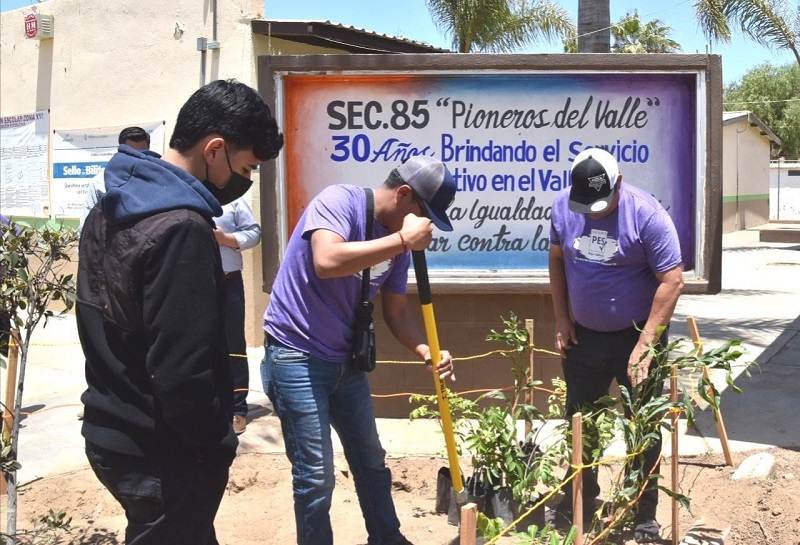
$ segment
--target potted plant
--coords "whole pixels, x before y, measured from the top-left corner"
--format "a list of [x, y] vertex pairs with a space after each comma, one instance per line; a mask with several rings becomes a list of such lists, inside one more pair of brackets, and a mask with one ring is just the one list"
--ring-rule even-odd
[[[513, 386], [510, 391], [498, 390], [487, 393], [481, 398], [493, 402], [471, 422], [464, 442], [472, 457], [474, 470], [471, 484], [476, 496], [484, 493], [487, 507], [482, 511], [488, 518], [499, 517], [508, 525], [532, 507], [537, 507], [517, 526], [524, 532], [529, 524], [544, 525], [544, 505], [537, 506], [540, 488], [554, 486], [557, 481], [555, 471], [566, 459], [567, 452], [563, 441], [544, 452], [536, 446], [534, 433], [545, 425], [546, 419], [561, 410], [556, 396], [551, 396], [551, 406], [547, 415], [526, 401], [526, 395], [534, 388], [541, 386], [541, 382], [533, 380], [528, 363], [532, 346], [528, 331], [512, 312], [508, 319], [501, 317], [504, 327], [501, 331], [491, 330], [486, 341], [503, 343], [511, 348], [503, 353], [512, 359]], [[533, 430], [525, 437], [523, 429]]]

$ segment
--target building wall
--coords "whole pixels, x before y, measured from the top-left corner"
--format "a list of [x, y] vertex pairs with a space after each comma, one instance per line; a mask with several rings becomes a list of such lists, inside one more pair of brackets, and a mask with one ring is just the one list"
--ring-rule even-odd
[[[3, 13], [0, 17], [2, 64], [0, 78], [3, 100], [0, 104], [0, 116], [25, 113], [50, 107], [52, 129], [117, 125], [150, 120], [166, 120], [168, 136], [180, 106], [199, 85], [201, 53], [197, 51], [196, 38], [203, 36], [212, 39], [212, 17], [208, 2], [201, 3], [191, 0], [156, 0], [133, 5], [123, 1], [88, 2], [80, 0], [51, 0], [44, 3]], [[249, 19], [260, 15], [260, 3], [252, 0], [231, 0], [218, 3], [217, 36], [222, 48], [207, 54], [206, 80], [233, 77], [252, 84], [256, 73]], [[54, 15], [55, 39], [41, 41], [29, 39], [23, 33], [23, 17], [33, 11]]]
[[[127, 125], [164, 119], [168, 143], [180, 107], [201, 84], [202, 53], [197, 50], [197, 38], [204, 37], [211, 41], [213, 33], [212, 3], [193, 0], [151, 0], [134, 4], [120, 1], [51, 0], [0, 14], [0, 117], [50, 109], [50, 130]], [[221, 48], [206, 53], [204, 82], [232, 77], [256, 88], [257, 56], [267, 54], [339, 53], [343, 51], [308, 46], [252, 34], [250, 20], [264, 18], [264, 0], [228, 0], [217, 2], [217, 39]], [[262, 345], [261, 316], [269, 298], [262, 289], [261, 248], [243, 253], [246, 296], [247, 345]], [[33, 12], [54, 16], [55, 38], [38, 41], [25, 37], [24, 17]], [[275, 181], [254, 179], [255, 183], [249, 195], [256, 217], [260, 217], [259, 202], [260, 184]]]
[[800, 162], [794, 161], [773, 161], [770, 165], [770, 182], [769, 189], [770, 193], [769, 214], [770, 220], [779, 221], [800, 221]]
[[760, 134], [758, 129], [750, 126], [746, 120], [723, 126], [723, 233], [749, 228], [769, 222], [769, 162], [770, 140]]

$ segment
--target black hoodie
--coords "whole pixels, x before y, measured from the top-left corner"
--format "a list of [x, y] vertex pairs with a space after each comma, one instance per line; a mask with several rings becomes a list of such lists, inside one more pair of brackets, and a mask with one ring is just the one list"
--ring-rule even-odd
[[232, 430], [233, 392], [223, 327], [224, 279], [211, 218], [221, 213], [221, 206], [194, 176], [148, 152], [141, 152], [123, 145], [105, 168], [106, 193], [87, 218], [80, 242], [77, 302], [78, 329], [85, 357], [88, 388], [81, 398], [85, 406], [82, 434], [88, 441], [112, 451], [137, 456], [188, 455], [214, 465], [231, 465], [239, 441]]

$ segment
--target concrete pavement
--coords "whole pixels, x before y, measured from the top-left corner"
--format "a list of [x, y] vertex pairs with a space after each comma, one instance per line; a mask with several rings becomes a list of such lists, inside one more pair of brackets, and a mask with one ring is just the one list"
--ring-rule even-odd
[[[699, 295], [681, 297], [672, 324], [672, 337], [689, 338], [686, 316], [695, 316], [705, 348], [712, 348], [730, 339], [741, 339], [749, 352], [749, 358], [757, 360], [761, 367], [751, 378], [739, 376], [736, 383], [745, 391], [741, 396], [727, 390], [723, 395], [722, 408], [732, 450], [740, 452], [763, 449], [771, 446], [800, 447], [800, 429], [794, 418], [800, 379], [800, 247], [792, 244], [760, 242], [758, 230], [747, 230], [723, 236], [723, 292], [715, 296]], [[83, 360], [73, 315], [49, 323], [35, 333], [26, 373], [24, 400], [25, 416], [20, 434], [18, 481], [21, 485], [46, 476], [86, 467], [78, 413], [82, 408], [79, 398], [84, 389]], [[283, 452], [280, 430], [261, 385], [259, 368], [263, 347], [249, 348], [251, 421], [246, 433], [240, 436], [240, 452]], [[435, 422], [379, 419], [379, 430], [385, 447], [390, 456], [417, 454], [440, 455], [444, 453], [444, 441]], [[685, 456], [721, 450], [713, 419], [708, 411], [698, 412], [698, 429], [681, 428], [680, 455]]]

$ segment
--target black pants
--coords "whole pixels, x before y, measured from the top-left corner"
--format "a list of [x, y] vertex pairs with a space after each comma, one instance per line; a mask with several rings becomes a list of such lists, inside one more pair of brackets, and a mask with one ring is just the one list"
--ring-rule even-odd
[[246, 354], [246, 343], [244, 331], [245, 321], [245, 302], [243, 282], [241, 271], [226, 274], [226, 300], [224, 322], [225, 320], [225, 332], [234, 389], [234, 414], [246, 416], [248, 412], [247, 397], [249, 386], [249, 369]]
[[[618, 385], [631, 391], [631, 384], [627, 373], [629, 358], [641, 334], [635, 327], [610, 333], [591, 330], [575, 323], [578, 344], [567, 351], [562, 366], [567, 387], [567, 417], [581, 410], [592, 409], [595, 402], [608, 394], [612, 380], [616, 380]], [[645, 475], [659, 473], [659, 468], [662, 440], [659, 432], [657, 441], [643, 453], [642, 459], [633, 459], [634, 468], [643, 466]], [[654, 519], [658, 500], [658, 491], [655, 480], [651, 480], [639, 501], [637, 519]], [[582, 471], [584, 504], [593, 508], [594, 499], [598, 497], [600, 490], [597, 480], [597, 470], [587, 468]], [[642, 395], [645, 401], [663, 393], [663, 382], [654, 385]], [[571, 483], [565, 487], [566, 500], [571, 501], [572, 488]], [[659, 341], [662, 347], [668, 344], [666, 329]], [[654, 358], [650, 366], [650, 371], [658, 365], [658, 359]]]
[[128, 523], [125, 536], [125, 545], [218, 545], [214, 528], [214, 520], [228, 480], [228, 467], [209, 467], [190, 457], [166, 456], [159, 460], [115, 453], [86, 441], [86, 453], [91, 467], [102, 484], [106, 487], [125, 510]]

